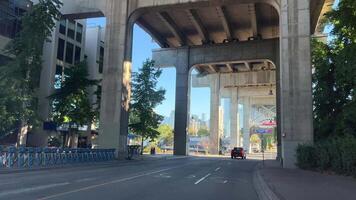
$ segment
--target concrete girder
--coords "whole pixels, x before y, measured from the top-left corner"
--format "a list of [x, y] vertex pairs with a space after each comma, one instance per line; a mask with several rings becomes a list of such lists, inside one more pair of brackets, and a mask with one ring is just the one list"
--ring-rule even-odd
[[208, 66], [211, 71], [215, 73], [219, 72], [219, 68], [218, 70], [217, 67], [215, 65], [209, 64]]
[[[238, 89], [246, 88], [250, 88], [263, 87], [266, 92], [262, 92], [266, 97], [269, 93], [270, 88], [276, 86], [276, 76], [275, 71], [259, 71], [255, 72], [232, 73], [228, 74], [220, 74], [221, 78], [220, 83], [221, 88], [240, 88]], [[191, 82], [193, 87], [209, 87], [212, 80], [212, 74], [201, 77], [196, 75], [192, 75]]]
[[255, 4], [248, 4], [248, 9], [250, 17], [251, 28], [252, 32], [252, 37], [257, 38], [258, 36], [257, 18], [256, 14], [257, 15], [256, 11]]
[[209, 34], [204, 26], [202, 21], [199, 16], [196, 10], [194, 9], [188, 9], [187, 11], [188, 15], [190, 18], [199, 35], [201, 38], [203, 44], [209, 43], [209, 40], [210, 42]]
[[81, 19], [97, 17], [103, 17], [108, 9], [106, 5], [110, 4], [109, 0], [99, 0], [101, 1], [95, 0], [62, 0], [63, 4], [62, 8], [61, 9], [61, 13], [65, 16], [69, 18], [76, 19]]
[[189, 66], [199, 65], [219, 62], [224, 63], [234, 61], [243, 61], [254, 60], [258, 59], [271, 61], [273, 64], [278, 65], [279, 61], [277, 59], [279, 52], [279, 39], [270, 39], [268, 40], [246, 41], [242, 42], [222, 44], [209, 45], [195, 46], [191, 47], [173, 48], [169, 48], [154, 50], [152, 57], [157, 67], [167, 67], [176, 66], [177, 61], [177, 53], [179, 49], [184, 49], [189, 52]]
[[225, 7], [221, 6], [219, 6], [215, 8], [220, 19], [226, 35], [226, 39], [229, 41], [232, 41], [230, 40], [234, 39], [233, 31], [232, 30], [231, 25], [227, 16], [225, 9]]
[[171, 32], [176, 38], [181, 46], [185, 46], [187, 43], [187, 39], [184, 35], [179, 29], [178, 25], [175, 22], [170, 16], [167, 12], [161, 12], [157, 13], [159, 17], [164, 23]]
[[227, 63], [226, 66], [228, 68], [229, 72], [234, 72], [234, 67], [229, 63]]
[[170, 46], [169, 41], [165, 40], [167, 39], [163, 37], [157, 33], [155, 29], [148, 24], [144, 19], [139, 18], [136, 22], [137, 25], [139, 26], [148, 33], [150, 34], [153, 39], [154, 40], [156, 41], [158, 45], [162, 47], [166, 47]]

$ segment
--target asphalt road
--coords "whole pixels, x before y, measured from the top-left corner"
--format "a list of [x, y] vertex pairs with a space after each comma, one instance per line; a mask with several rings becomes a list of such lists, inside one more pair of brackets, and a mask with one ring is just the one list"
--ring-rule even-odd
[[252, 180], [254, 168], [258, 161], [248, 160], [233, 160], [225, 158], [203, 158], [189, 157], [189, 158], [166, 160], [151, 160], [141, 161], [119, 162], [101, 166], [88, 166], [69, 168], [45, 170], [10, 174], [0, 174], [0, 200], [83, 200], [179, 200], [251, 200], [258, 199], [257, 195], [253, 186]]

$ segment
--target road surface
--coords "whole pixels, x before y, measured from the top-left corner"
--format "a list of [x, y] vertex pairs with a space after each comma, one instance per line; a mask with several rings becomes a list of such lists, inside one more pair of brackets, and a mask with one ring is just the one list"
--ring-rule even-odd
[[205, 158], [189, 157], [180, 159], [135, 161], [117, 162], [105, 165], [95, 166], [88, 166], [27, 172], [8, 174], [0, 174], [0, 199], [13, 200], [96, 200], [207, 200], [253, 200], [258, 199], [252, 181], [254, 168], [259, 161], [247, 160], [233, 160], [226, 158]]

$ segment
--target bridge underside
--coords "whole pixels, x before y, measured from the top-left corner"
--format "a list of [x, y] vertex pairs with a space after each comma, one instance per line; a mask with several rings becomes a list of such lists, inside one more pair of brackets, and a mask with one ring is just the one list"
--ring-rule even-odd
[[[108, 148], [116, 148], [119, 154], [125, 155], [128, 126], [128, 108], [130, 97], [130, 78], [133, 26], [135, 22], [149, 33], [153, 38], [163, 49], [153, 52], [158, 67], [173, 66], [177, 68], [175, 120], [175, 154], [185, 155], [187, 139], [188, 93], [189, 72], [193, 66], [197, 66], [201, 74], [209, 74], [255, 72], [270, 70], [276, 70], [276, 78], [277, 114], [281, 136], [281, 155], [284, 167], [295, 167], [295, 148], [298, 144], [312, 142], [313, 138], [311, 81], [310, 42], [310, 34], [319, 34], [322, 27], [319, 23], [322, 13], [326, 12], [333, 0], [238, 0], [169, 0], [165, 1], [157, 0], [62, 0], [64, 4], [62, 11], [64, 15], [73, 18], [81, 18], [99, 16], [105, 16], [107, 20], [106, 29], [104, 67], [102, 85], [99, 147]], [[214, 85], [219, 82], [213, 81]]]

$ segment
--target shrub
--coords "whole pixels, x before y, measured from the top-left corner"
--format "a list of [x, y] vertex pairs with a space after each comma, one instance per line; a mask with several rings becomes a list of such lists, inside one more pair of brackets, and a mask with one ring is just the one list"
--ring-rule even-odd
[[317, 167], [316, 158], [315, 160], [316, 155], [316, 151], [315, 147], [311, 145], [303, 144], [304, 145], [299, 145], [297, 149], [297, 166], [302, 169], [314, 169]]
[[313, 145], [304, 144], [298, 146], [297, 151], [297, 166], [302, 169], [314, 170], [325, 171], [332, 171], [339, 174], [356, 176], [356, 137], [352, 136], [346, 136], [342, 137], [331, 138], [318, 142]]

